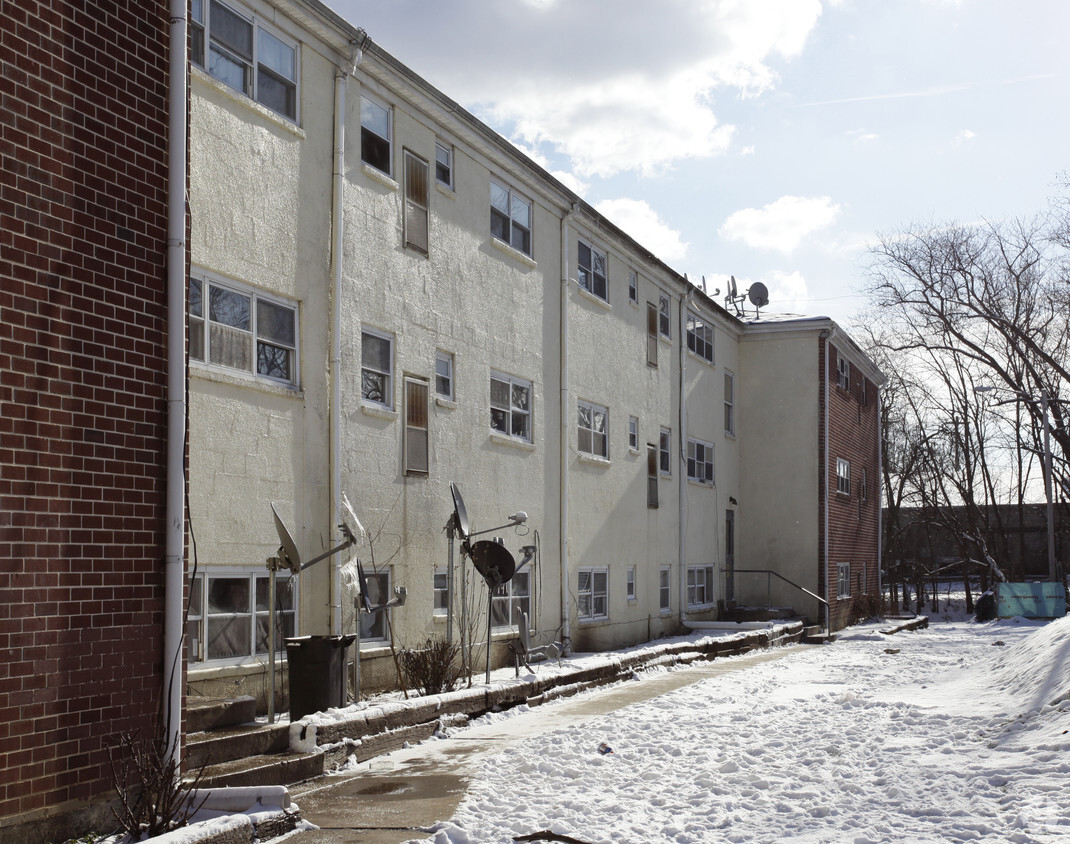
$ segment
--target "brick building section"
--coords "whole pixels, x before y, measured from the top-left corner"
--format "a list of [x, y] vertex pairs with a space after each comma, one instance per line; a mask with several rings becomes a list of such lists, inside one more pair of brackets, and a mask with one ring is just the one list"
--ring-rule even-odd
[[123, 729], [151, 730], [161, 700], [164, 524], [166, 284], [167, 5], [151, 0], [83, 0], [71, 2], [4, 1], [0, 3], [0, 494], [0, 839], [10, 838], [19, 823], [83, 805], [111, 791], [107, 747]]
[[[861, 595], [879, 596], [878, 548], [879, 542], [879, 425], [877, 389], [845, 355], [844, 359], [850, 364], [849, 387], [845, 390], [839, 383], [840, 352], [834, 343], [822, 343], [822, 370], [828, 381], [828, 407], [828, 447], [825, 454], [828, 483], [828, 548], [827, 571], [832, 629], [840, 629], [851, 621], [852, 602]], [[844, 459], [850, 462], [851, 490], [849, 496], [837, 490], [837, 459]], [[842, 562], [850, 565], [850, 597], [838, 597], [839, 566]]]

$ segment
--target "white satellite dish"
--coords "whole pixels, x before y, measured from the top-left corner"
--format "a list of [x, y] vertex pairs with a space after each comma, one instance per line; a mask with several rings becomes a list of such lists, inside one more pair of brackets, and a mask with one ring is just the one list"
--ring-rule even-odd
[[281, 544], [278, 557], [280, 563], [290, 570], [294, 575], [301, 571], [301, 558], [296, 543], [277, 510], [276, 505], [272, 501], [271, 506], [274, 518], [275, 527]]
[[355, 539], [358, 535], [363, 538], [367, 538], [367, 533], [356, 514], [344, 492], [342, 495], [342, 501], [343, 509], [341, 515], [344, 525], [351, 537]]

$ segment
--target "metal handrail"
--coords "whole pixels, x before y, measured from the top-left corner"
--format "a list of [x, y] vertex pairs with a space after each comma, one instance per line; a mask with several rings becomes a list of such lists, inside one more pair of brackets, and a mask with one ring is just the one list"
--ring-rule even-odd
[[[778, 572], [767, 569], [748, 569], [732, 568], [733, 575], [737, 574], [750, 573], [766, 574], [768, 576], [774, 576], [785, 582], [790, 586], [811, 597], [824, 606], [825, 612], [825, 626], [828, 627], [830, 616], [830, 607], [828, 601], [820, 596], [785, 577]], [[721, 573], [728, 573], [727, 569], [722, 568]], [[767, 585], [767, 596], [770, 591]]]

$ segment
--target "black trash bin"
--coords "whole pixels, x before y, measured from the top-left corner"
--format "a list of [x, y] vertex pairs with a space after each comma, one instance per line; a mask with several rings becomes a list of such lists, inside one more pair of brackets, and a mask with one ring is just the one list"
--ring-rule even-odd
[[288, 666], [289, 702], [290, 721], [295, 721], [308, 714], [325, 711], [330, 708], [338, 708], [346, 706], [346, 649], [356, 639], [355, 635], [340, 636], [310, 636], [285, 639]]

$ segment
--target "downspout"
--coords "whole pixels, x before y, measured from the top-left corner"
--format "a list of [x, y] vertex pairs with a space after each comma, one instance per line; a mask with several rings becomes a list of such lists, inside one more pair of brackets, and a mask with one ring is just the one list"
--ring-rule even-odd
[[569, 403], [568, 357], [568, 309], [569, 253], [568, 244], [569, 224], [576, 212], [575, 204], [562, 218], [560, 232], [561, 248], [560, 323], [560, 369], [559, 373], [560, 409], [559, 475], [560, 479], [559, 500], [561, 579], [561, 634], [565, 655], [571, 651], [569, 605], [568, 501], [569, 497], [568, 449], [569, 435], [568, 417]]
[[829, 333], [823, 332], [822, 340], [824, 344], [824, 358], [821, 375], [824, 386], [824, 402], [823, 411], [824, 433], [822, 455], [824, 477], [823, 528], [824, 551], [823, 556], [826, 607], [825, 608], [825, 632], [831, 634], [831, 583], [829, 553], [830, 548], [829, 533], [829, 400], [830, 393], [829, 380]]
[[185, 505], [186, 488], [185, 465], [186, 426], [186, 253], [187, 109], [188, 73], [186, 0], [170, 0], [170, 21], [168, 121], [167, 294], [167, 427], [163, 659], [166, 688], [162, 724], [167, 744], [167, 755], [173, 763], [176, 777], [181, 769], [182, 698], [184, 661], [183, 644]]
[[877, 507], [878, 511], [877, 554], [877, 595], [883, 595], [882, 567], [883, 533], [883, 442], [881, 394], [880, 389], [875, 387], [876, 399], [875, 405], [877, 436], [877, 463], [875, 471], [875, 478], [878, 491]]
[[[345, 140], [345, 118], [347, 83], [363, 54], [356, 42], [351, 42], [352, 51], [349, 66], [337, 68], [334, 81], [334, 118], [331, 226], [331, 264], [332, 282], [331, 305], [330, 398], [330, 511], [332, 515], [332, 528], [337, 531], [341, 522], [341, 321], [341, 298], [343, 267]], [[331, 633], [336, 636], [341, 635], [341, 567], [333, 555], [330, 560], [329, 602]], [[334, 534], [334, 544], [340, 542], [342, 538], [339, 534]], [[359, 650], [356, 660], [359, 667]]]
[[683, 294], [680, 299], [680, 316], [677, 337], [679, 348], [679, 459], [676, 469], [678, 477], [678, 560], [680, 591], [680, 617], [682, 623], [687, 607], [686, 556], [687, 466], [686, 448], [687, 444], [686, 385], [686, 344], [684, 340], [686, 325], [686, 312], [688, 297]]

